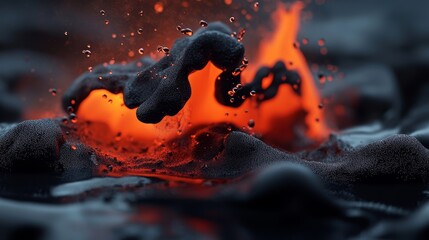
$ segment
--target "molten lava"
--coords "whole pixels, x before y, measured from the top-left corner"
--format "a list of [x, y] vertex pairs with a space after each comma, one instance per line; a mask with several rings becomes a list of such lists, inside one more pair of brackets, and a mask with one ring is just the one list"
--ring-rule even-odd
[[263, 134], [269, 134], [266, 139], [278, 146], [285, 141], [285, 137], [288, 133], [281, 130], [292, 130], [295, 126], [284, 126], [290, 118], [301, 110], [306, 111], [305, 121], [307, 128], [306, 135], [312, 139], [319, 140], [327, 136], [328, 130], [324, 122], [324, 115], [322, 110], [318, 106], [320, 103], [320, 98], [312, 76], [304, 56], [297, 46], [296, 40], [299, 29], [301, 11], [304, 6], [302, 2], [296, 2], [287, 10], [283, 5], [279, 5], [277, 11], [272, 15], [273, 21], [276, 25], [275, 32], [261, 42], [256, 64], [250, 65], [248, 69], [244, 72], [245, 79], [249, 80], [260, 66], [273, 66], [276, 62], [280, 60], [284, 62], [289, 70], [293, 70], [297, 71], [301, 78], [301, 90], [302, 96], [295, 95], [289, 86], [282, 86], [277, 94], [275, 98], [264, 104], [259, 107], [259, 116], [258, 121], [260, 126], [254, 129]]
[[287, 65], [288, 69], [297, 71], [301, 78], [301, 96], [296, 95], [290, 86], [281, 86], [275, 98], [259, 104], [256, 102], [257, 96], [251, 97], [239, 108], [233, 108], [221, 105], [216, 100], [214, 95], [215, 89], [214, 81], [222, 71], [210, 63], [203, 69], [194, 73], [189, 76], [192, 90], [191, 98], [179, 114], [173, 117], [167, 117], [158, 124], [145, 124], [137, 120], [135, 109], [128, 109], [123, 103], [123, 98], [122, 94], [115, 95], [104, 90], [93, 91], [90, 95], [81, 105], [77, 114], [81, 121], [101, 122], [107, 125], [113, 133], [118, 133], [122, 136], [130, 136], [140, 142], [152, 143], [157, 139], [170, 139], [187, 130], [190, 126], [194, 126], [225, 122], [233, 124], [242, 130], [260, 135], [267, 143], [280, 147], [288, 146], [288, 142], [293, 141], [298, 131], [315, 141], [323, 139], [327, 135], [327, 130], [324, 124], [322, 110], [318, 108], [320, 101], [317, 90], [303, 54], [294, 45], [299, 28], [300, 11], [303, 7], [303, 3], [294, 3], [287, 11], [282, 4], [273, 15], [273, 20], [275, 24], [275, 32], [271, 35], [267, 33], [259, 47], [259, 55], [242, 74], [244, 83], [251, 81], [257, 69], [263, 66], [273, 66], [276, 61], [281, 60]]

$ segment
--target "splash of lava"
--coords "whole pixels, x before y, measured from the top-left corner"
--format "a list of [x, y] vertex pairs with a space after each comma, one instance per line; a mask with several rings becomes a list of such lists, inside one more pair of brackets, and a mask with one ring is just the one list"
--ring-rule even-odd
[[[294, 133], [297, 129], [296, 120], [298, 116], [302, 115], [301, 126], [305, 126], [302, 131], [308, 138], [316, 141], [324, 138], [328, 132], [324, 122], [323, 111], [318, 108], [320, 101], [318, 93], [304, 57], [300, 50], [294, 46], [299, 28], [300, 13], [303, 7], [302, 3], [298, 2], [291, 5], [288, 10], [281, 4], [272, 17], [275, 24], [275, 30], [273, 34], [266, 34], [259, 47], [259, 53], [256, 61], [251, 64], [243, 73], [244, 82], [251, 80], [259, 66], [273, 66], [275, 62], [281, 60], [287, 65], [288, 69], [297, 71], [301, 78], [301, 96], [295, 95], [290, 86], [281, 86], [275, 98], [257, 105], [256, 101], [246, 101], [240, 108], [232, 108], [219, 104], [214, 97], [215, 87], [214, 80], [222, 71], [210, 63], [203, 69], [194, 73], [189, 76], [192, 90], [192, 96], [184, 108], [177, 116], [167, 117], [158, 124], [145, 124], [137, 120], [135, 109], [128, 109], [123, 103], [123, 94], [116, 95], [104, 90], [93, 91], [90, 95], [81, 105], [77, 114], [80, 120], [94, 122], [100, 122], [106, 124], [112, 133], [124, 136], [130, 136], [142, 143], [152, 143], [158, 139], [170, 139], [185, 131], [191, 126], [204, 125], [223, 122], [230, 123], [248, 132], [260, 134], [266, 142], [272, 145], [281, 147], [283, 143], [293, 141]], [[255, 127], [249, 127], [249, 120], [255, 122]], [[265, 81], [269, 83], [271, 75]], [[110, 133], [105, 132], [106, 138]]]

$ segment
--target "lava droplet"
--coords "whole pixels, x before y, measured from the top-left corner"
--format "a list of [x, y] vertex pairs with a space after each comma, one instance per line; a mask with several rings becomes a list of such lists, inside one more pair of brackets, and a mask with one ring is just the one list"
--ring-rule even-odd
[[81, 52], [85, 55], [86, 55], [86, 56], [88, 59], [91, 55], [92, 54], [90, 50], [86, 49]]
[[240, 68], [236, 68], [232, 73], [233, 76], [238, 76], [241, 72]]
[[75, 114], [73, 113], [72, 112], [69, 116], [70, 121], [73, 123], [77, 123], [77, 118]]
[[67, 112], [70, 114], [74, 112], [74, 108], [72, 106], [68, 106], [67, 108]]
[[302, 41], [303, 44], [306, 45], [310, 42], [309, 41], [307, 38], [303, 38]]
[[249, 128], [253, 128], [255, 125], [255, 121], [253, 119], [249, 119], [248, 124]]
[[56, 96], [57, 92], [58, 91], [54, 88], [50, 88], [49, 91], [50, 92], [52, 96]]
[[199, 24], [200, 24], [201, 27], [207, 27], [208, 25], [208, 23], [204, 20], [200, 20]]
[[170, 50], [169, 49], [168, 47], [162, 47], [162, 51], [165, 55], [169, 55]]
[[164, 7], [163, 3], [159, 2], [157, 2], [156, 4], [155, 2], [154, 9], [156, 13], [162, 13], [164, 11]]
[[253, 6], [256, 11], [259, 7], [259, 2], [255, 2]]
[[193, 35], [193, 33], [192, 29], [188, 28], [183, 28], [185, 29], [181, 29], [180, 32], [186, 35], [191, 36]]

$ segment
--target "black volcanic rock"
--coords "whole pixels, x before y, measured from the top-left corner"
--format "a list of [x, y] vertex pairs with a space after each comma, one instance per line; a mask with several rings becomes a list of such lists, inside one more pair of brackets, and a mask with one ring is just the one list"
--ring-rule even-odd
[[354, 149], [345, 149], [322, 156], [318, 159], [306, 159], [305, 155], [288, 153], [277, 150], [267, 145], [261, 141], [244, 133], [232, 132], [225, 140], [225, 149], [216, 161], [209, 162], [203, 172], [205, 177], [214, 178], [228, 178], [242, 175], [259, 168], [278, 162], [296, 163], [308, 167], [328, 185], [334, 188], [350, 189], [365, 199], [401, 204], [406, 204], [404, 198], [395, 196], [399, 188], [409, 196], [421, 197], [421, 193], [429, 181], [427, 173], [429, 169], [429, 151], [418, 141], [413, 137], [406, 135], [397, 135]]
[[55, 172], [58, 167], [58, 161], [60, 154], [60, 148], [65, 142], [62, 132], [59, 126], [53, 120], [43, 119], [45, 120], [27, 121], [19, 123], [3, 134], [0, 138], [0, 170], [4, 173], [12, 173], [17, 174], [22, 173], [26, 173], [30, 174], [35, 173], [50, 173]]
[[115, 64], [105, 66], [103, 65], [99, 65], [94, 68], [92, 72], [88, 72], [77, 78], [64, 94], [62, 100], [63, 109], [67, 111], [68, 106], [72, 106], [75, 112], [77, 111], [81, 102], [94, 90], [101, 89], [105, 89], [115, 94], [122, 92], [127, 82], [136, 77], [138, 72], [146, 68], [155, 62], [151, 59], [147, 57], [128, 63], [127, 65]]
[[[228, 34], [232, 31], [227, 27], [220, 23], [210, 23], [207, 28], [203, 28], [196, 32], [193, 36], [177, 40], [169, 54], [151, 67], [140, 73], [137, 77], [127, 84], [124, 91], [125, 103], [129, 108], [133, 108], [138, 107], [137, 112], [137, 117], [140, 121], [148, 123], [156, 123], [162, 120], [166, 116], [172, 116], [176, 114], [180, 111], [191, 96], [191, 90], [188, 75], [197, 70], [203, 69], [210, 60], [217, 67], [225, 71], [231, 72], [240, 65], [244, 55], [244, 46]], [[207, 81], [205, 78], [199, 81]]]
[[46, 119], [24, 121], [18, 124], [5, 124], [1, 125], [0, 136], [0, 175], [1, 188], [7, 192], [33, 192], [40, 188], [45, 188], [59, 183], [79, 180], [88, 178], [94, 176], [94, 172], [96, 164], [96, 157], [91, 148], [77, 144], [67, 143], [61, 128], [57, 121]]
[[342, 211], [337, 203], [330, 197], [321, 181], [310, 169], [299, 164], [284, 162], [271, 165], [260, 172], [253, 181], [252, 187], [248, 195], [248, 202], [255, 208], [262, 208], [285, 212], [285, 216], [291, 216], [290, 220], [294, 221], [303, 216], [309, 216], [322, 215], [326, 216], [341, 215]]

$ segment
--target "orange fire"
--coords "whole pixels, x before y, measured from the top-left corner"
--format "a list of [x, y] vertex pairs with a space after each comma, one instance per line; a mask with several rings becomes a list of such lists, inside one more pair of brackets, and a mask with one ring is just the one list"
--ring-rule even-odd
[[[264, 66], [273, 66], [276, 61], [281, 60], [291, 69], [297, 71], [301, 77], [302, 96], [296, 96], [290, 86], [282, 85], [276, 97], [257, 106], [256, 101], [248, 100], [239, 108], [232, 108], [221, 105], [216, 100], [214, 95], [215, 89], [214, 79], [222, 72], [210, 63], [203, 69], [194, 73], [189, 76], [192, 89], [192, 95], [185, 107], [178, 115], [166, 118], [158, 124], [145, 124], [138, 121], [136, 117], [136, 110], [127, 108], [123, 103], [123, 98], [122, 94], [115, 95], [104, 90], [93, 91], [90, 95], [81, 105], [77, 114], [81, 121], [101, 122], [107, 124], [113, 133], [119, 133], [123, 136], [131, 136], [139, 141], [152, 142], [156, 139], [169, 139], [185, 131], [191, 126], [223, 122], [232, 123], [236, 126], [250, 132], [261, 134], [268, 143], [280, 146], [282, 142], [292, 141], [294, 127], [290, 120], [302, 111], [305, 111], [306, 136], [314, 140], [323, 139], [327, 133], [327, 129], [324, 124], [323, 112], [318, 107], [320, 99], [312, 77], [303, 54], [294, 45], [299, 27], [300, 12], [303, 7], [303, 3], [294, 3], [287, 11], [282, 4], [273, 15], [273, 19], [276, 24], [276, 30], [272, 35], [266, 34], [267, 38], [263, 40], [259, 48], [257, 62], [252, 62], [242, 75], [245, 81], [250, 81], [259, 67]], [[249, 119], [255, 122], [254, 129], [248, 126]]]
[[[283, 61], [286, 65], [288, 69], [297, 71], [301, 78], [301, 87], [302, 97], [296, 96], [288, 85], [280, 88], [276, 97], [265, 104], [262, 104], [259, 109], [259, 117], [258, 122], [264, 123], [257, 130], [263, 133], [273, 132], [270, 136], [272, 141], [276, 143], [284, 141], [284, 132], [277, 133], [284, 128], [278, 129], [278, 125], [273, 126], [274, 122], [281, 122], [289, 118], [300, 110], [306, 110], [305, 122], [308, 128], [305, 134], [309, 137], [316, 140], [320, 140], [326, 137], [328, 133], [328, 129], [324, 123], [324, 115], [322, 110], [318, 106], [320, 103], [320, 98], [312, 76], [304, 56], [300, 50], [295, 45], [300, 23], [300, 13], [304, 6], [303, 2], [295, 2], [287, 11], [283, 5], [279, 6], [276, 12], [272, 15], [273, 20], [276, 24], [276, 30], [268, 39], [264, 39], [260, 45], [256, 64], [249, 65], [249, 69], [245, 71], [245, 79], [250, 79], [260, 66], [272, 66], [279, 60]], [[286, 128], [291, 128], [291, 126], [286, 126]]]

